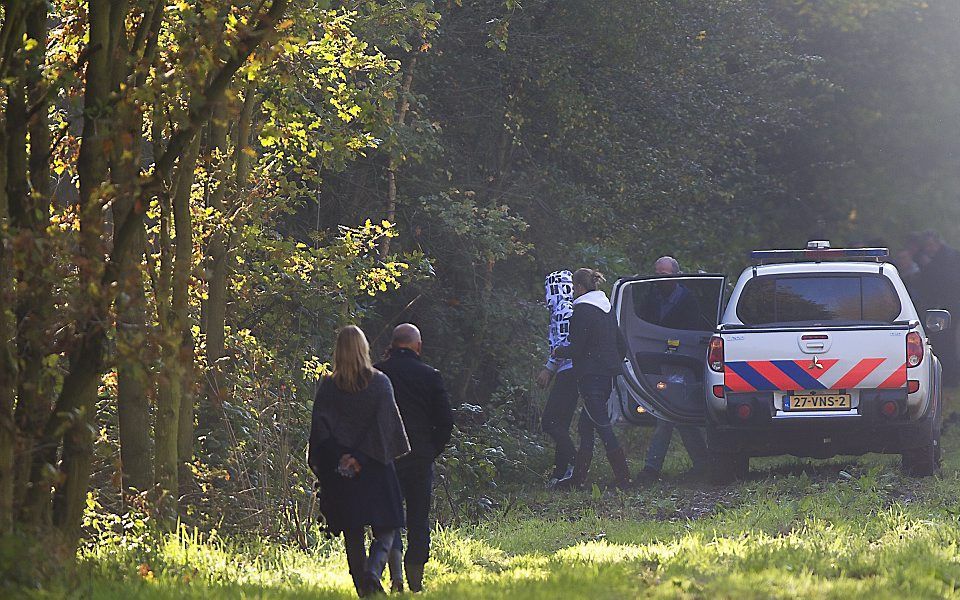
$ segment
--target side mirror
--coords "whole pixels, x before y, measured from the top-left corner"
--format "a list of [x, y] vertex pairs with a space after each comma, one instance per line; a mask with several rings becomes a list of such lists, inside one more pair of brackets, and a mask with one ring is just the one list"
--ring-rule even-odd
[[925, 319], [924, 326], [927, 331], [931, 333], [935, 333], [944, 331], [950, 328], [951, 322], [951, 315], [949, 311], [940, 309], [930, 309], [925, 312]]

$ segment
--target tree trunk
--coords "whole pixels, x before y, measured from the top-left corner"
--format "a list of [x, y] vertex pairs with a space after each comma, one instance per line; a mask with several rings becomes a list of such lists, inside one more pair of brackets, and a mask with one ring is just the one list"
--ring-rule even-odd
[[[169, 308], [160, 317], [162, 332], [162, 354], [160, 378], [157, 393], [157, 414], [154, 430], [156, 439], [155, 464], [156, 481], [162, 495], [162, 514], [164, 519], [172, 519], [177, 513], [180, 490], [180, 415], [186, 403], [183, 398], [184, 384], [183, 352], [184, 330], [189, 328], [189, 321], [186, 315], [193, 241], [190, 219], [190, 196], [201, 138], [195, 137], [180, 160], [177, 169], [177, 178], [167, 218], [173, 218], [174, 230], [172, 269], [160, 281], [169, 281], [169, 288], [160, 291], [170, 298]], [[168, 246], [167, 254], [164, 258], [167, 265], [171, 265]], [[160, 243], [170, 244], [169, 240]]]
[[14, 507], [13, 501], [14, 483], [14, 446], [16, 434], [13, 413], [15, 398], [18, 362], [16, 356], [14, 315], [8, 307], [12, 306], [14, 276], [12, 269], [8, 229], [8, 207], [6, 189], [6, 133], [0, 126], [0, 535], [8, 532], [12, 526]]
[[[396, 175], [400, 165], [399, 149], [391, 148], [387, 171], [388, 189], [388, 195], [386, 209], [386, 220], [392, 223], [396, 221], [396, 200], [397, 194]], [[409, 107], [409, 98], [412, 87], [413, 77], [417, 62], [417, 56], [413, 54], [401, 86], [400, 101], [394, 126], [400, 128], [404, 126]], [[390, 237], [385, 236], [381, 241], [380, 250], [380, 259], [386, 259], [390, 252]]]
[[[227, 287], [230, 271], [229, 249], [230, 241], [226, 231], [219, 231], [209, 244], [207, 262], [210, 275], [208, 282], [208, 299], [204, 307], [203, 325], [206, 336], [206, 360], [207, 374], [204, 394], [205, 410], [202, 416], [206, 428], [212, 429], [222, 414], [222, 405], [226, 397], [224, 366], [221, 360], [226, 354], [225, 345]], [[233, 191], [235, 196], [240, 197], [246, 189], [251, 167], [250, 142], [254, 110], [257, 103], [255, 87], [249, 84], [245, 92], [244, 101], [235, 130], [233, 157]], [[225, 213], [225, 196], [229, 174], [224, 170], [217, 188], [209, 200], [209, 205]], [[211, 136], [212, 141], [225, 151], [227, 142], [224, 129]]]
[[177, 508], [178, 481], [177, 454], [179, 407], [181, 392], [179, 373], [178, 338], [170, 332], [173, 319], [172, 302], [172, 278], [173, 262], [170, 229], [172, 217], [172, 205], [168, 196], [164, 195], [160, 203], [160, 270], [156, 292], [158, 321], [161, 329], [160, 351], [160, 372], [158, 377], [154, 434], [155, 440], [154, 462], [155, 480], [160, 496], [158, 503], [162, 520], [169, 524]]
[[[16, 420], [19, 431], [17, 452], [16, 504], [23, 501], [30, 472], [30, 458], [35, 442], [42, 433], [43, 424], [50, 414], [49, 385], [43, 360], [51, 353], [47, 328], [52, 314], [53, 294], [51, 276], [51, 251], [27, 252], [19, 258], [23, 265], [19, 278], [17, 309], [19, 359], [22, 366], [19, 376]], [[23, 192], [22, 209], [13, 217], [13, 224], [24, 235], [29, 235], [34, 243], [30, 247], [44, 248], [48, 242], [47, 228], [50, 222], [50, 140], [47, 93], [42, 75], [43, 60], [47, 41], [47, 3], [37, 3], [27, 17], [25, 34], [38, 42], [36, 49], [27, 53], [26, 78], [27, 97], [33, 113], [28, 125], [30, 145], [29, 178], [32, 193]]]
[[190, 201], [200, 143], [199, 135], [182, 158], [178, 169], [178, 180], [172, 206], [175, 229], [175, 254], [172, 281], [172, 320], [169, 335], [177, 337], [177, 362], [176, 371], [181, 394], [177, 423], [177, 462], [179, 471], [178, 492], [182, 497], [191, 490], [192, 474], [190, 463], [193, 457], [194, 437], [194, 351], [189, 314], [189, 291], [191, 282], [193, 243]]
[[[117, 348], [118, 354], [117, 406], [122, 482], [124, 491], [128, 493], [140, 492], [150, 488], [153, 481], [153, 467], [151, 455], [150, 411], [148, 394], [150, 376], [142, 354], [146, 339], [146, 300], [144, 292], [142, 273], [137, 269], [131, 271], [124, 284], [126, 298], [118, 298]], [[137, 246], [143, 247], [142, 235], [138, 234]]]
[[161, 343], [162, 349], [161, 357], [163, 373], [159, 376], [156, 402], [155, 439], [155, 480], [160, 496], [158, 503], [162, 519], [168, 526], [178, 510], [179, 483], [178, 478], [178, 423], [182, 389], [178, 355], [176, 351], [178, 346], [171, 340], [165, 340]]
[[[142, 266], [146, 243], [146, 233], [142, 221], [137, 223], [131, 239], [130, 268], [121, 279], [116, 303], [117, 393], [118, 429], [120, 448], [121, 486], [125, 496], [152, 488], [153, 466], [151, 450], [150, 412], [148, 392], [151, 381], [147, 361], [147, 307]], [[151, 199], [141, 197], [138, 187], [141, 167], [141, 149], [143, 141], [143, 114], [132, 98], [126, 97], [118, 105], [117, 120], [125, 135], [117, 137], [111, 161], [111, 174], [119, 193], [113, 207], [114, 224], [124, 223], [133, 213], [137, 202], [146, 203]], [[115, 64], [130, 65], [142, 57], [144, 64], [152, 64], [161, 20], [155, 9], [153, 13], [145, 13], [143, 23], [133, 43], [133, 49], [128, 49], [127, 38], [124, 30], [115, 36], [111, 52]], [[112, 84], [115, 90], [120, 90], [127, 72], [119, 69]], [[134, 86], [140, 88], [146, 81], [146, 69], [135, 74]]]
[[70, 370], [63, 382], [53, 415], [46, 422], [41, 440], [35, 448], [31, 465], [30, 485], [21, 513], [25, 521], [40, 524], [50, 503], [50, 485], [49, 467], [55, 464], [61, 439], [65, 441], [57, 479], [55, 521], [68, 550], [76, 547], [80, 531], [80, 519], [85, 504], [92, 450], [92, 431], [99, 378], [103, 368], [111, 294], [105, 278], [102, 207], [106, 190], [108, 145], [113, 133], [113, 116], [101, 108], [107, 106], [113, 82], [117, 79], [110, 70], [126, 68], [112, 61], [110, 49], [114, 47], [115, 38], [124, 29], [127, 3], [123, 1], [89, 0], [88, 5], [89, 41], [84, 96], [85, 107], [77, 169], [79, 184], [78, 210], [80, 217], [79, 248], [82, 260], [78, 260], [80, 289], [86, 290], [87, 306], [79, 307], [81, 314], [75, 328], [76, 336], [69, 351]]
[[[97, 109], [85, 113], [77, 169], [79, 184], [80, 249], [84, 258], [79, 263], [80, 289], [89, 290], [91, 305], [85, 309], [88, 317], [78, 323], [79, 338], [70, 351], [70, 374], [65, 378], [57, 409], [68, 408], [68, 425], [63, 435], [64, 445], [59, 469], [60, 483], [56, 490], [54, 524], [60, 531], [68, 549], [74, 548], [79, 538], [82, 513], [85, 503], [93, 444], [91, 430], [94, 425], [97, 392], [106, 344], [105, 328], [108, 322], [109, 296], [103, 285], [104, 257], [102, 205], [105, 199], [102, 186], [107, 180], [108, 141], [112, 138], [112, 116]], [[115, 11], [126, 13], [125, 2], [112, 2], [108, 0], [89, 0], [89, 44], [100, 49], [91, 54], [87, 63], [84, 107], [106, 106], [112, 85], [110, 48], [117, 21]], [[37, 454], [44, 460], [38, 472], [32, 473], [34, 482], [43, 483], [43, 464], [54, 464], [55, 446]], [[57, 419], [49, 419], [45, 431], [46, 445], [55, 444], [58, 431], [51, 429]], [[120, 18], [119, 28], [125, 24]]]
[[[3, 114], [0, 118], [0, 535], [10, 532], [14, 518], [14, 447], [16, 440], [16, 429], [14, 419], [14, 407], [16, 396], [18, 361], [15, 341], [16, 331], [15, 315], [11, 309], [14, 305], [14, 282], [15, 278], [11, 253], [12, 249], [9, 227], [9, 205], [7, 191], [7, 149], [6, 118]], [[14, 48], [19, 47], [19, 26], [23, 8], [19, 2], [12, 1], [5, 4], [4, 20], [0, 29], [0, 78], [6, 77]]]
[[[204, 329], [206, 336], [206, 365], [209, 370], [205, 381], [205, 410], [201, 416], [204, 429], [214, 431], [219, 420], [223, 404], [227, 397], [221, 359], [225, 354], [225, 318], [227, 298], [228, 266], [228, 241], [227, 224], [222, 224], [212, 235], [207, 248], [206, 267], [208, 274], [208, 294], [204, 309]], [[226, 111], [221, 107], [214, 112], [210, 122], [209, 145], [210, 154], [217, 152], [221, 161], [217, 168], [216, 186], [207, 199], [208, 206], [218, 212], [222, 220], [227, 214], [224, 200], [226, 195], [229, 163], [226, 159], [228, 148], [228, 132]]]
[[[64, 436], [60, 475], [64, 483], [57, 487], [53, 502], [52, 518], [53, 524], [60, 531], [68, 549], [74, 549], [81, 534], [80, 527], [85, 506], [93, 451], [94, 412], [97, 387], [81, 391], [82, 404], [77, 413], [73, 423]], [[76, 364], [77, 368], [89, 368], [88, 366]], [[76, 367], [71, 364], [71, 372]]]
[[[141, 492], [151, 487], [153, 478], [149, 404], [148, 393], [150, 378], [144, 354], [146, 347], [146, 302], [143, 273], [140, 268], [145, 250], [146, 236], [142, 222], [137, 228], [131, 243], [131, 267], [120, 283], [121, 292], [117, 298], [117, 402], [122, 484], [125, 493]], [[121, 195], [114, 203], [114, 223], [123, 223], [130, 215], [136, 202], [143, 202], [136, 190], [139, 176], [142, 116], [138, 108], [131, 103], [124, 103], [119, 108], [118, 122], [123, 123], [123, 129], [131, 134], [129, 144], [118, 143], [113, 158], [113, 178]]]
[[[27, 104], [24, 80], [24, 66], [18, 57], [9, 64], [9, 83], [6, 87], [7, 93], [4, 140], [5, 193], [7, 218], [4, 224], [7, 228], [4, 233], [7, 238], [8, 266], [13, 269], [13, 250], [12, 239], [19, 235], [19, 228], [24, 222], [28, 209], [27, 187], [28, 173], [27, 144]], [[34, 407], [33, 396], [28, 392], [17, 400], [12, 426], [16, 440], [14, 448], [14, 506], [19, 505], [29, 477], [29, 461], [16, 459], [20, 457], [29, 457], [38, 428], [24, 427], [21, 416], [25, 409]], [[21, 302], [4, 303], [4, 311], [9, 306], [17, 306], [11, 321], [12, 332], [18, 344], [14, 351], [15, 377], [12, 382], [15, 387], [11, 401], [17, 397], [17, 389], [20, 385], [20, 353], [23, 349], [23, 342], [18, 333], [17, 323], [23, 319]], [[22, 21], [11, 35], [22, 38], [24, 30]], [[10, 292], [15, 288], [16, 272], [11, 272]]]

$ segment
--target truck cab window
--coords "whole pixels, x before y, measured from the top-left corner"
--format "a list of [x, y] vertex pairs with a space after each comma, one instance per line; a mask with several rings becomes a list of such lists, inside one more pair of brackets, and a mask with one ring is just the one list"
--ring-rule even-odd
[[864, 276], [764, 276], [753, 279], [744, 288], [737, 309], [737, 315], [746, 325], [756, 325], [784, 323], [891, 323], [898, 317], [901, 307], [896, 291], [890, 281], [879, 275]]

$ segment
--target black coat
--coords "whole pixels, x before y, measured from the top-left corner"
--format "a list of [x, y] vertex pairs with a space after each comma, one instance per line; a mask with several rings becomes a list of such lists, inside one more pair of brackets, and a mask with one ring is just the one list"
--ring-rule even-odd
[[921, 285], [922, 309], [931, 308], [943, 308], [951, 311], [955, 320], [960, 318], [956, 313], [960, 307], [960, 252], [949, 246], [943, 245], [935, 256], [931, 258], [929, 263], [923, 266], [919, 275]]
[[388, 376], [393, 386], [395, 397], [411, 447], [411, 453], [399, 461], [412, 460], [416, 458], [433, 460], [443, 451], [450, 439], [454, 423], [449, 398], [440, 372], [422, 361], [415, 351], [405, 348], [392, 348], [388, 358], [375, 366]]
[[594, 304], [582, 302], [574, 304], [573, 314], [570, 319], [568, 345], [556, 348], [555, 356], [562, 358], [570, 358], [573, 362], [573, 371], [578, 379], [588, 375], [611, 376], [619, 373], [621, 368], [621, 355], [618, 342], [618, 327], [612, 311], [606, 312]]
[[[326, 529], [336, 535], [345, 530], [356, 530], [368, 525], [375, 527], [394, 529], [404, 527], [403, 498], [393, 463], [383, 464], [354, 448], [342, 446], [332, 438], [328, 438], [311, 446], [311, 467], [314, 468], [320, 484], [319, 507], [326, 520]], [[361, 466], [360, 472], [352, 478], [343, 477], [337, 472], [340, 456], [349, 454], [358, 460]]]

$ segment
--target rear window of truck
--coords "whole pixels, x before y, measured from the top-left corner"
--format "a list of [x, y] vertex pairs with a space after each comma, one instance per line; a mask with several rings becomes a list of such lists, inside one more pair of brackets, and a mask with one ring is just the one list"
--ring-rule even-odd
[[881, 275], [823, 276], [784, 275], [780, 276], [761, 276], [752, 279], [745, 285], [738, 301], [737, 314], [740, 320], [747, 325], [794, 323], [809, 324], [836, 323], [892, 323], [900, 315], [901, 305], [897, 292], [890, 281]]

